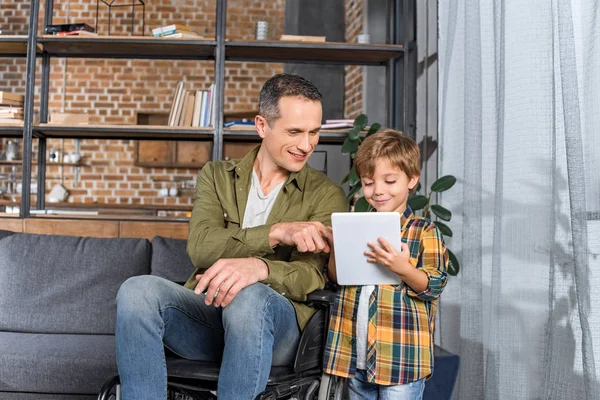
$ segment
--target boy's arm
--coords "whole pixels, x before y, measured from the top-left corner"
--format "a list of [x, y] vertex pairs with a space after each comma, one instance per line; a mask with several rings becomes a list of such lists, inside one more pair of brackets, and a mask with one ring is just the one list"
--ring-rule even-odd
[[423, 290], [416, 291], [421, 288], [409, 285], [407, 293], [410, 296], [419, 298], [423, 300], [433, 300], [437, 299], [443, 290], [447, 282], [447, 268], [448, 258], [446, 248], [439, 230], [433, 224], [426, 228], [420, 243], [419, 255], [421, 267], [416, 270], [425, 274], [427, 279], [427, 284]]

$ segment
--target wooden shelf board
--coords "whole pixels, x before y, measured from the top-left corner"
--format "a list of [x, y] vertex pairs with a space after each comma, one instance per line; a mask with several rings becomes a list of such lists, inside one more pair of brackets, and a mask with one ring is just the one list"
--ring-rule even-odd
[[25, 35], [0, 35], [0, 56], [7, 55], [15, 56], [20, 55], [24, 57], [27, 55], [27, 40], [29, 38]]
[[[245, 141], [254, 141], [259, 142], [260, 138], [255, 129], [229, 129], [225, 128], [223, 132], [223, 139], [226, 141], [240, 140]], [[320, 133], [319, 144], [329, 143], [343, 143], [347, 135], [349, 130], [345, 129], [340, 130], [322, 130]]]
[[89, 58], [95, 58], [112, 57], [133, 59], [138, 58], [167, 59], [215, 59], [216, 41], [203, 39], [173, 39], [157, 38], [146, 36], [65, 36], [43, 35], [38, 38], [38, 42], [42, 44], [45, 51], [54, 56]]
[[213, 128], [174, 127], [151, 125], [68, 125], [46, 124], [40, 124], [33, 127], [33, 131], [48, 138], [76, 138], [99, 139], [149, 140], [212, 140], [213, 134]]
[[[55, 162], [47, 161], [46, 164], [47, 167], [52, 165], [63, 166], [84, 167], [88, 167], [91, 166], [86, 164], [80, 163], [75, 163]], [[22, 160], [10, 160], [12, 161], [4, 160], [0, 160], [0, 165], [20, 165], [22, 164]], [[37, 160], [33, 160], [32, 162], [33, 164], [37, 164]]]
[[[8, 56], [13, 57], [17, 56], [26, 57], [27, 55], [27, 45], [28, 35], [0, 35], [0, 57], [4, 57]], [[42, 48], [41, 44], [37, 44], [37, 52], [41, 53], [43, 48]]]
[[0, 123], [0, 137], [17, 138], [23, 138], [23, 123], [24, 122], [20, 121], [13, 124]]
[[226, 48], [225, 54], [226, 60], [235, 61], [253, 60], [279, 62], [308, 62], [342, 64], [381, 65], [394, 58], [402, 56], [405, 51], [403, 45], [375, 44], [361, 44], [330, 42], [299, 42], [277, 41], [232, 41], [225, 44]]

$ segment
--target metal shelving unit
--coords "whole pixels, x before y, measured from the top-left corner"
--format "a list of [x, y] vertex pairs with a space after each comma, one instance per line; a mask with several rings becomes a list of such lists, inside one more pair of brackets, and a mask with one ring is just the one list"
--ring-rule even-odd
[[[326, 64], [363, 65], [386, 65], [388, 125], [414, 136], [416, 113], [416, 0], [388, 0], [388, 44], [321, 43], [268, 41], [226, 41], [227, 0], [216, 0], [216, 40], [172, 39], [145, 37], [104, 36], [60, 37], [38, 34], [37, 29], [40, 0], [31, 0], [28, 36], [0, 36], [0, 56], [27, 57], [25, 116], [23, 126], [0, 126], [0, 137], [23, 137], [22, 195], [20, 217], [25, 218], [30, 216], [30, 191], [32, 152], [32, 138], [38, 138], [38, 182], [45, 182], [46, 138], [71, 138], [143, 140], [208, 140], [213, 142], [213, 160], [223, 159], [223, 141], [259, 141], [256, 131], [223, 128], [224, 114], [225, 62], [230, 61], [247, 61]], [[62, 125], [48, 124], [48, 102], [50, 63], [51, 57], [89, 58], [214, 60], [214, 70], [216, 115], [214, 128], [185, 128], [154, 126], [108, 125]], [[33, 126], [33, 96], [35, 85], [35, 66], [37, 58], [42, 58], [40, 101], [40, 124]], [[319, 143], [341, 144], [345, 137], [341, 131], [323, 131]], [[52, 24], [53, 0], [47, 0], [45, 4], [44, 27]], [[44, 185], [38, 185], [36, 208], [44, 209]]]

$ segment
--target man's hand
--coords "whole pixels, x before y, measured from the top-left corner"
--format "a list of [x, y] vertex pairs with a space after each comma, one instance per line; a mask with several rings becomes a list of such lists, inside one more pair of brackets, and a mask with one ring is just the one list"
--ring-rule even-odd
[[239, 291], [259, 281], [265, 280], [268, 276], [268, 268], [265, 262], [256, 258], [251, 257], [247, 258], [221, 259], [216, 262], [201, 275], [196, 275], [198, 282], [194, 291], [198, 295], [202, 293], [206, 290], [205, 303], [208, 305], [212, 304], [216, 307], [229, 305]]
[[272, 247], [281, 243], [295, 246], [299, 252], [310, 252], [317, 253], [321, 252], [330, 253], [330, 247], [327, 241], [332, 242], [332, 232], [331, 228], [326, 226], [320, 222], [316, 221], [306, 222], [300, 221], [296, 222], [278, 223], [273, 225], [269, 233], [269, 242]]

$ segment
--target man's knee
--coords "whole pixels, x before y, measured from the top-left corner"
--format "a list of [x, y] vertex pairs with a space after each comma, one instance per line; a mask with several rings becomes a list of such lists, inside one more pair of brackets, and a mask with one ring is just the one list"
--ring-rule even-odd
[[255, 322], [262, 318], [268, 317], [266, 310], [273, 297], [278, 296], [277, 293], [264, 284], [260, 283], [256, 283], [241, 290], [229, 305], [223, 308], [223, 323], [226, 327], [230, 321], [239, 326], [243, 326], [242, 321], [251, 321]]
[[129, 312], [133, 314], [140, 314], [156, 305], [161, 295], [161, 291], [164, 290], [164, 280], [158, 277], [149, 275], [142, 275], [129, 278], [120, 286], [116, 299], [118, 313]]

